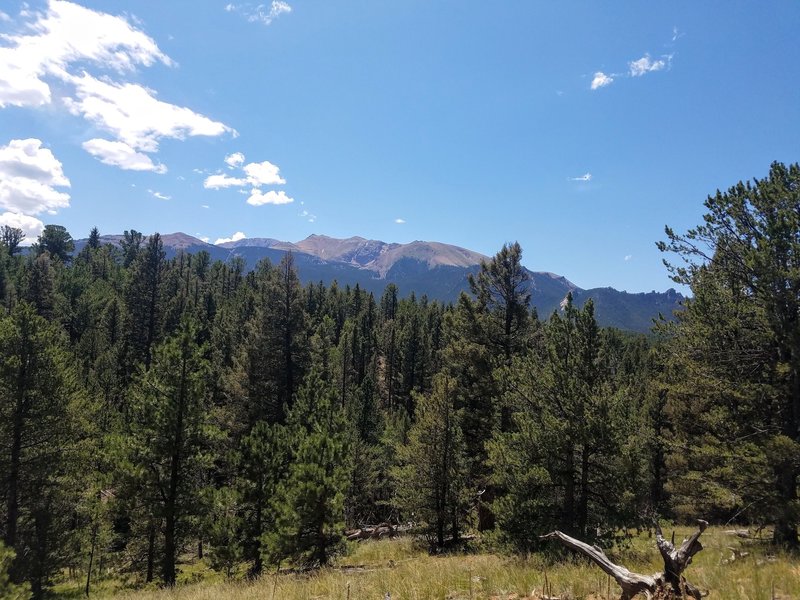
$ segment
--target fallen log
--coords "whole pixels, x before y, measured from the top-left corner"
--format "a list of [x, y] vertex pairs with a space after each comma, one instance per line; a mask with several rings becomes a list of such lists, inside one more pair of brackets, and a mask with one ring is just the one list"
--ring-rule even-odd
[[688, 598], [700, 600], [705, 594], [685, 579], [682, 574], [691, 562], [693, 556], [703, 548], [698, 539], [708, 525], [706, 521], [698, 520], [698, 531], [684, 541], [679, 548], [675, 548], [674, 544], [664, 538], [660, 527], [656, 523], [657, 545], [664, 562], [664, 571], [650, 576], [632, 572], [623, 566], [613, 563], [599, 547], [591, 545], [556, 530], [540, 537], [544, 539], [557, 539], [565, 546], [589, 558], [602, 570], [616, 581], [622, 590], [621, 600], [632, 600], [637, 594], [645, 594], [649, 599], [668, 600], [682, 600]]
[[397, 533], [397, 527], [389, 523], [383, 523], [373, 526], [366, 526], [362, 528], [353, 530], [348, 530], [344, 533], [348, 541], [353, 541], [371, 539], [380, 539], [386, 537], [394, 537]]

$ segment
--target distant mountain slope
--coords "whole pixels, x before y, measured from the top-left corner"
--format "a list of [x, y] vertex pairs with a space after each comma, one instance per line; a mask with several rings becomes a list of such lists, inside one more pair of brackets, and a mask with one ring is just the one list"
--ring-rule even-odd
[[[316, 234], [296, 243], [267, 238], [251, 238], [213, 245], [183, 233], [161, 235], [168, 258], [182, 252], [195, 253], [205, 249], [214, 260], [228, 261], [236, 256], [243, 258], [249, 270], [265, 258], [276, 264], [289, 250], [293, 253], [300, 278], [303, 283], [323, 281], [327, 286], [335, 280], [341, 285], [358, 286], [379, 296], [389, 282], [396, 284], [402, 295], [415, 294], [446, 302], [455, 302], [462, 291], [468, 291], [468, 276], [478, 272], [482, 261], [489, 258], [471, 250], [438, 242], [415, 241], [407, 244], [389, 243], [357, 237], [339, 239]], [[589, 298], [594, 299], [598, 324], [638, 332], [648, 332], [659, 314], [671, 319], [673, 311], [679, 310], [683, 296], [672, 289], [665, 292], [629, 293], [610, 288], [581, 289], [564, 277], [552, 273], [528, 271], [533, 304], [543, 319], [559, 308], [567, 294], [571, 292], [577, 306], [583, 306]], [[101, 242], [119, 245], [122, 235], [101, 235]], [[87, 240], [78, 240], [75, 248], [79, 251]]]

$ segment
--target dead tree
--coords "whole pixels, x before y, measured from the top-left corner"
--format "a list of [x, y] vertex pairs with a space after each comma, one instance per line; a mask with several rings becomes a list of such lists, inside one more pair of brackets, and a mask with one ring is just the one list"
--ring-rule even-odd
[[645, 594], [649, 599], [662, 600], [676, 600], [689, 598], [700, 600], [705, 594], [685, 579], [682, 573], [691, 562], [693, 556], [703, 548], [698, 539], [709, 524], [703, 520], [698, 520], [698, 531], [688, 538], [676, 549], [674, 544], [664, 538], [660, 527], [656, 522], [657, 546], [664, 561], [664, 571], [651, 576], [634, 573], [623, 567], [612, 562], [599, 547], [588, 544], [558, 531], [554, 531], [541, 537], [541, 539], [557, 538], [565, 546], [589, 558], [617, 582], [622, 589], [621, 600], [630, 600], [638, 594]]

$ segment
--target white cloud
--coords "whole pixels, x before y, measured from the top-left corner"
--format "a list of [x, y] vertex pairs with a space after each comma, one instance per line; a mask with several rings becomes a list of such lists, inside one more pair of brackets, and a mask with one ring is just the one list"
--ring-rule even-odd
[[594, 74], [593, 79], [591, 83], [591, 90], [595, 90], [609, 85], [615, 80], [612, 76], [604, 74], [604, 73], [599, 71]]
[[174, 67], [173, 61], [161, 51], [155, 41], [140, 29], [140, 22], [93, 10], [65, 0], [49, 0], [45, 9], [40, 11], [23, 10], [20, 14], [26, 21], [17, 33], [0, 36], [0, 109], [9, 105], [34, 107], [51, 104], [57, 107], [66, 106], [71, 113], [81, 116], [115, 136], [116, 140], [130, 149], [98, 145], [94, 139], [89, 141], [94, 155], [104, 162], [125, 168], [161, 172], [163, 168], [135, 152], [156, 152], [161, 138], [183, 139], [189, 136], [217, 136], [227, 133], [237, 136], [235, 130], [186, 108], [158, 100], [155, 92], [140, 85], [124, 82], [124, 74], [158, 63]]
[[393, 221], [397, 224], [404, 224], [407, 222], [402, 218], [398, 218]]
[[250, 197], [247, 199], [247, 203], [254, 206], [259, 206], [268, 204], [279, 205], [288, 204], [294, 202], [294, 199], [286, 195], [286, 194], [283, 190], [279, 191], [271, 190], [265, 193], [255, 187], [251, 191]]
[[309, 221], [307, 222], [314, 223], [316, 220], [316, 216], [305, 209], [303, 209], [299, 214], [300, 217], [305, 218]]
[[233, 234], [230, 238], [218, 238], [214, 243], [214, 245], [217, 245], [225, 243], [238, 241], [247, 238], [246, 234], [240, 231]]
[[136, 65], [149, 66], [158, 61], [170, 66], [173, 62], [162, 53], [153, 39], [135, 28], [124, 18], [94, 11], [76, 4], [61, 0], [51, 0], [44, 12], [34, 13], [23, 11], [22, 16], [36, 17], [26, 28], [29, 33], [3, 36], [4, 45], [0, 50], [0, 108], [9, 104], [20, 106], [38, 106], [52, 102], [52, 93], [48, 80], [53, 77], [63, 81], [69, 79], [68, 68], [76, 63], [87, 62], [121, 72], [133, 70]]
[[149, 193], [154, 197], [161, 200], [171, 200], [172, 198], [171, 196], [165, 195], [157, 191], [152, 190], [148, 188], [148, 193]]
[[63, 172], [62, 165], [49, 149], [42, 148], [42, 142], [36, 138], [25, 140], [11, 140], [7, 146], [0, 147], [0, 207], [13, 212], [34, 215], [44, 212], [55, 214], [59, 209], [69, 207], [70, 195], [56, 189], [71, 186]]
[[260, 4], [254, 7], [250, 4], [244, 4], [238, 5], [230, 3], [225, 6], [226, 12], [239, 12], [245, 16], [249, 22], [259, 22], [269, 26], [272, 22], [283, 14], [289, 13], [293, 10], [287, 2], [280, 0], [273, 0], [268, 8], [265, 4]]
[[[207, 189], [214, 189], [250, 186], [258, 188], [264, 185], [281, 185], [287, 182], [280, 176], [279, 167], [266, 160], [260, 163], [249, 163], [241, 167], [245, 177], [230, 177], [223, 173], [217, 173], [206, 178], [203, 185]], [[242, 153], [239, 152], [226, 156], [225, 161], [229, 168], [233, 169], [242, 165], [245, 159]]]
[[7, 13], [0, 11], [0, 22], [8, 22], [12, 19], [11, 18]]
[[197, 238], [206, 243], [209, 243], [210, 239], [208, 236], [197, 236], [199, 237]]
[[267, 161], [259, 163], [250, 163], [244, 166], [243, 169], [247, 176], [248, 183], [256, 187], [263, 185], [281, 185], [287, 182], [279, 175], [279, 167]]
[[151, 171], [162, 174], [168, 170], [164, 164], [155, 164], [148, 155], [138, 152], [124, 142], [117, 142], [96, 138], [85, 142], [81, 145], [87, 152], [105, 164], [115, 166], [125, 170], [142, 171]]
[[649, 54], [645, 54], [642, 58], [629, 62], [629, 72], [632, 77], [638, 77], [650, 72], [658, 71], [664, 69], [667, 65], [667, 61], [660, 59], [654, 61], [650, 58]]
[[573, 181], [589, 182], [592, 178], [592, 174], [588, 172], [583, 175], [576, 177], [569, 178]]
[[21, 245], [25, 246], [30, 245], [35, 242], [38, 237], [42, 232], [44, 228], [43, 222], [33, 217], [15, 212], [5, 212], [0, 215], [0, 226], [5, 225], [21, 229], [26, 236]]
[[[249, 186], [250, 190], [242, 189], [237, 190], [244, 195], [248, 195], [247, 203], [257, 207], [266, 204], [278, 205], [291, 203], [295, 200], [282, 191], [269, 191], [265, 193], [261, 190], [262, 186], [284, 185], [286, 181], [280, 174], [280, 170], [278, 166], [268, 161], [245, 163], [245, 157], [240, 151], [224, 157], [229, 169], [241, 169], [241, 177], [232, 176], [219, 172], [206, 178], [203, 185], [207, 189], [220, 189], [234, 187], [244, 188]], [[311, 214], [309, 221], [313, 222], [316, 217]], [[308, 214], [301, 214], [301, 216], [308, 216]]]
[[209, 209], [210, 207], [209, 205], [203, 204], [200, 206], [205, 209]]
[[226, 156], [224, 160], [227, 165], [232, 169], [241, 165], [245, 161], [245, 156], [241, 152], [237, 152]]
[[121, 141], [138, 150], [149, 152], [157, 152], [159, 139], [164, 137], [182, 139], [188, 136], [217, 136], [233, 131], [224, 124], [214, 121], [187, 108], [160, 101], [154, 96], [155, 92], [137, 84], [102, 81], [84, 72], [80, 77], [72, 77], [70, 81], [76, 85], [77, 99], [65, 98], [65, 103], [72, 114], [78, 114], [113, 134]]
[[247, 181], [246, 179], [230, 177], [224, 174], [218, 174], [214, 175], [211, 175], [206, 178], [203, 184], [204, 188], [209, 189], [219, 189], [231, 187], [240, 187], [246, 185]]
[[624, 261], [627, 262], [633, 259], [633, 255], [627, 255], [624, 257]]

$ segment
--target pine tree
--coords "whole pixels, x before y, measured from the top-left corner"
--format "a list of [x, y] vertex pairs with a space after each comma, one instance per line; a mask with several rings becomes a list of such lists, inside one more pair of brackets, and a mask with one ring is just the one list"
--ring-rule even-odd
[[392, 472], [397, 486], [395, 504], [405, 519], [413, 520], [422, 525], [431, 542], [439, 548], [444, 547], [446, 531], [454, 542], [459, 539], [468, 495], [466, 490], [467, 466], [459, 413], [454, 404], [455, 381], [444, 375], [435, 377], [433, 389], [429, 395], [417, 396], [417, 409], [416, 420], [408, 434], [408, 443], [397, 448], [400, 465]]
[[89, 237], [87, 243], [87, 247], [94, 249], [99, 249], [100, 245], [100, 236], [99, 231], [97, 227], [93, 227], [90, 232]]
[[57, 259], [66, 264], [71, 258], [71, 254], [75, 248], [73, 239], [65, 227], [58, 225], [46, 225], [43, 231], [38, 238], [35, 249], [37, 254], [46, 253], [50, 255], [53, 259]]
[[69, 499], [65, 498], [66, 491], [64, 477], [74, 457], [72, 453], [79, 432], [75, 418], [80, 415], [82, 399], [61, 333], [39, 316], [31, 306], [24, 302], [18, 304], [9, 316], [0, 319], [0, 447], [5, 448], [0, 461], [0, 469], [5, 475], [1, 483], [4, 502], [2, 532], [4, 544], [18, 554], [11, 571], [13, 580], [17, 583], [28, 579], [35, 597], [42, 597], [49, 577], [59, 566], [58, 552], [60, 548], [58, 537], [63, 531]]
[[10, 573], [15, 557], [15, 552], [6, 548], [0, 541], [0, 598], [11, 600], [24, 600], [30, 597], [30, 586], [26, 584], [15, 584], [11, 579]]
[[262, 547], [262, 540], [274, 532], [277, 513], [276, 497], [281, 485], [286, 480], [290, 456], [289, 451], [290, 440], [286, 428], [279, 424], [271, 424], [260, 420], [242, 440], [237, 467], [238, 474], [235, 485], [240, 499], [242, 540], [238, 543], [242, 546], [242, 557], [252, 563], [248, 573], [252, 577], [257, 577], [262, 574], [264, 549]]
[[26, 236], [22, 229], [17, 228], [7, 225], [2, 225], [0, 228], [0, 242], [6, 249], [9, 255], [12, 256], [16, 253], [21, 243], [25, 238]]
[[[694, 405], [705, 404], [710, 414], [726, 415], [719, 424], [701, 420], [702, 430], [692, 427], [686, 433], [692, 440], [703, 431], [719, 449], [730, 447], [724, 442], [725, 429], [745, 433], [747, 452], [761, 454], [769, 467], [769, 494], [759, 502], [764, 515], [775, 523], [774, 542], [798, 548], [798, 493], [800, 442], [800, 164], [788, 166], [773, 162], [766, 178], [736, 185], [706, 198], [704, 223], [682, 235], [666, 229], [669, 242], [658, 244], [661, 250], [674, 252], [686, 262], [670, 269], [676, 281], [690, 285], [697, 300], [689, 301], [686, 313], [680, 317], [679, 336], [698, 344], [685, 350], [681, 377], [691, 376], [700, 389], [694, 394], [684, 388], [682, 406], [689, 395], [694, 396]], [[710, 368], [715, 380], [732, 393], [723, 395], [706, 387], [696, 374]], [[718, 354], [709, 346], [715, 334], [722, 335]], [[736, 458], [730, 455], [726, 462], [732, 469]], [[724, 359], [721, 365], [715, 354]]]
[[280, 486], [276, 508], [277, 515], [275, 530], [264, 536], [265, 553], [273, 563], [288, 557], [297, 563], [313, 566], [326, 565], [342, 545], [344, 524], [344, 493], [348, 483], [347, 436], [344, 412], [329, 386], [325, 385], [317, 371], [311, 370], [306, 378], [288, 418], [288, 422], [292, 443], [292, 457], [287, 476]]
[[129, 282], [125, 291], [126, 311], [128, 316], [127, 331], [128, 329], [127, 342], [133, 362], [143, 362], [148, 369], [152, 359], [152, 347], [157, 342], [161, 332], [161, 322], [163, 317], [162, 286], [166, 266], [163, 245], [160, 235], [156, 233], [150, 237], [144, 251], [138, 254], [131, 267]]
[[629, 516], [625, 499], [635, 482], [627, 479], [632, 469], [637, 473], [644, 469], [638, 459], [627, 465], [632, 456], [623, 454], [623, 448], [635, 448], [635, 444], [627, 444], [628, 429], [639, 420], [636, 407], [624, 386], [617, 386], [610, 375], [611, 369], [601, 362], [603, 339], [595, 322], [591, 300], [580, 310], [575, 308], [569, 295], [563, 317], [556, 312], [544, 328], [544, 343], [542, 349], [516, 362], [504, 375], [509, 381], [507, 401], [512, 410], [512, 428], [495, 436], [489, 447], [494, 482], [505, 493], [493, 503], [503, 537], [518, 549], [529, 551], [539, 545], [535, 532], [558, 529], [585, 539], [596, 537], [596, 531], [589, 531], [589, 523], [602, 523], [607, 526], [622, 525], [623, 516]]
[[155, 500], [155, 506], [149, 507], [153, 515], [163, 523], [162, 579], [166, 585], [174, 585], [176, 580], [176, 560], [182, 535], [197, 499], [193, 489], [197, 470], [202, 468], [201, 453], [204, 447], [204, 436], [207, 426], [206, 380], [207, 364], [203, 354], [204, 350], [196, 344], [196, 328], [185, 322], [178, 333], [156, 348], [152, 368], [141, 375], [135, 386], [130, 429], [128, 434], [130, 441], [129, 460], [137, 469], [139, 485], [150, 487], [151, 491], [147, 497]]

